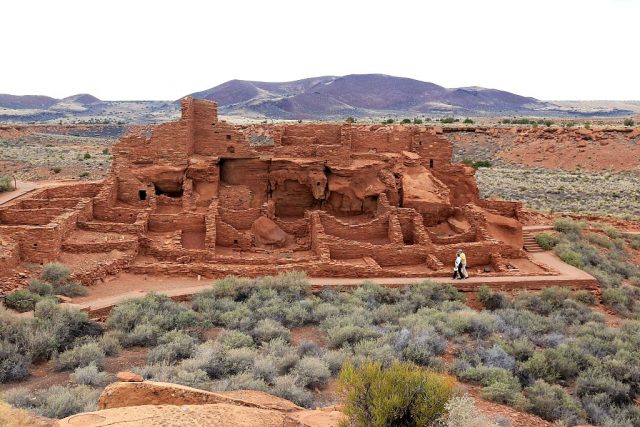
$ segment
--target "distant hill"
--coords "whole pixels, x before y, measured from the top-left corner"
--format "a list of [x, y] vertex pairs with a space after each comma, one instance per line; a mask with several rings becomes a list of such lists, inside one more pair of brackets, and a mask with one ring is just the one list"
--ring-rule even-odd
[[436, 114], [483, 115], [527, 114], [553, 107], [548, 103], [504, 91], [474, 87], [448, 89], [433, 83], [406, 78], [377, 74], [357, 74], [340, 77], [325, 76], [289, 82], [271, 83], [252, 81], [232, 80], [207, 90], [190, 94], [196, 98], [215, 100], [223, 114], [234, 115], [263, 115], [267, 117], [287, 119], [332, 118], [347, 116], [378, 116], [388, 114]]
[[[453, 116], [464, 117], [490, 116], [497, 117], [521, 116], [552, 117], [623, 117], [640, 114], [640, 101], [544, 101], [500, 90], [477, 87], [446, 88], [436, 84], [413, 79], [379, 74], [352, 74], [344, 76], [322, 76], [286, 82], [270, 82], [231, 80], [209, 89], [191, 94], [195, 98], [217, 101], [220, 115], [262, 120], [269, 119], [343, 120], [349, 116], [376, 120], [383, 117], [410, 118], [418, 116], [435, 117]], [[37, 95], [18, 96], [0, 93], [0, 122], [23, 122], [108, 123], [113, 124], [154, 123], [177, 119], [180, 114], [179, 102], [174, 100], [160, 101], [103, 101], [92, 95], [84, 93], [60, 99]]]

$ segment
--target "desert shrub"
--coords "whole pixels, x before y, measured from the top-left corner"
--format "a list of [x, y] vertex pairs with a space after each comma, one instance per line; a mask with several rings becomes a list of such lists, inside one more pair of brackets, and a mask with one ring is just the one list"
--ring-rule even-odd
[[582, 229], [582, 224], [574, 221], [568, 218], [560, 218], [554, 222], [554, 230], [564, 233], [571, 233], [580, 234]]
[[493, 292], [486, 286], [481, 286], [478, 291], [477, 294], [478, 301], [483, 304], [486, 309], [491, 310], [495, 310], [503, 308], [507, 308], [509, 305], [509, 299], [504, 293], [500, 292]]
[[358, 342], [353, 346], [354, 362], [358, 365], [367, 361], [373, 361], [380, 362], [384, 367], [388, 366], [397, 359], [397, 354], [391, 345], [385, 343], [381, 340], [373, 339], [367, 339]]
[[141, 368], [133, 368], [132, 371], [140, 375], [147, 380], [152, 380], [160, 382], [166, 382], [179, 384], [191, 387], [206, 389], [210, 384], [210, 380], [205, 371], [195, 368], [191, 366], [187, 367], [180, 365], [175, 365], [159, 364], [157, 365], [147, 365]]
[[19, 289], [7, 295], [4, 298], [4, 305], [19, 312], [24, 312], [29, 311], [34, 309], [36, 304], [41, 297], [37, 294], [25, 289]]
[[332, 375], [336, 375], [340, 370], [346, 361], [351, 355], [350, 353], [343, 349], [338, 350], [332, 350], [325, 352], [322, 357], [329, 369]]
[[48, 283], [35, 279], [31, 279], [29, 282], [29, 291], [35, 294], [42, 296], [48, 296], [53, 295], [53, 286]]
[[576, 386], [575, 390], [578, 397], [583, 397], [591, 395], [605, 394], [608, 398], [610, 404], [617, 405], [629, 403], [630, 399], [630, 388], [628, 384], [625, 384], [613, 378], [605, 371], [599, 368], [592, 368], [581, 372], [576, 381]]
[[410, 124], [412, 122], [411, 119], [406, 118], [402, 120], [401, 123], [402, 124]]
[[7, 176], [0, 176], [0, 193], [3, 192], [13, 191], [14, 189], [14, 185], [12, 180], [11, 177]]
[[311, 356], [316, 357], [320, 357], [324, 354], [324, 349], [317, 343], [313, 341], [302, 339], [299, 343], [297, 347], [297, 352], [300, 357]]
[[546, 250], [551, 250], [557, 245], [559, 241], [558, 237], [548, 233], [542, 233], [535, 235], [535, 239], [539, 246]]
[[278, 371], [275, 360], [270, 356], [258, 356], [254, 361], [252, 369], [253, 376], [266, 382], [271, 383], [278, 373]]
[[298, 378], [299, 385], [312, 388], [325, 386], [331, 376], [331, 373], [326, 363], [321, 358], [306, 356], [301, 359], [292, 370], [291, 373]]
[[425, 371], [409, 363], [395, 363], [384, 369], [379, 362], [367, 362], [358, 367], [348, 363], [344, 366], [339, 375], [338, 386], [344, 401], [344, 412], [350, 420], [351, 425], [360, 426], [420, 426], [432, 424], [445, 413], [445, 406], [453, 394], [455, 383], [454, 378]]
[[558, 257], [564, 262], [573, 266], [580, 268], [584, 266], [581, 255], [577, 252], [565, 244], [560, 244], [555, 247], [555, 252]]
[[18, 345], [6, 340], [0, 340], [0, 383], [14, 380], [18, 380], [27, 377], [29, 374], [30, 357], [22, 352]]
[[119, 304], [112, 310], [106, 323], [108, 329], [122, 332], [124, 346], [141, 345], [154, 345], [160, 335], [164, 332], [179, 329], [187, 329], [196, 325], [197, 317], [196, 313], [183, 305], [173, 301], [169, 297], [155, 294], [148, 294], [143, 298], [131, 299]]
[[98, 367], [102, 368], [105, 356], [104, 351], [96, 342], [90, 342], [65, 351], [57, 356], [54, 361], [55, 369], [61, 371], [74, 369], [78, 367], [84, 367], [93, 364]]
[[449, 124], [453, 123], [457, 121], [454, 117], [446, 117], [441, 119], [441, 123]]
[[297, 380], [295, 376], [291, 375], [284, 375], [276, 378], [274, 380], [273, 386], [270, 391], [274, 395], [289, 400], [300, 406], [306, 407], [310, 407], [312, 402], [312, 394], [297, 384]]
[[506, 352], [501, 346], [494, 344], [493, 346], [487, 349], [481, 348], [477, 351], [484, 365], [491, 367], [502, 368], [510, 371], [514, 369], [515, 363], [515, 358]]
[[626, 310], [632, 309], [634, 304], [634, 299], [627, 293], [625, 288], [607, 288], [602, 290], [602, 299], [604, 304], [610, 306], [615, 310], [619, 312], [623, 312]]
[[56, 385], [47, 389], [38, 391], [32, 394], [26, 389], [14, 389], [5, 394], [5, 400], [13, 406], [30, 410], [44, 417], [61, 419], [73, 415], [80, 412], [86, 412], [95, 410], [100, 391], [84, 385], [72, 386], [64, 386]]
[[55, 286], [65, 283], [69, 278], [71, 273], [68, 267], [62, 263], [56, 262], [52, 262], [44, 265], [40, 276], [42, 280], [50, 283]]
[[226, 354], [225, 350], [220, 343], [212, 341], [208, 341], [197, 346], [193, 355], [190, 359], [186, 359], [181, 362], [180, 366], [190, 371], [201, 370], [212, 379], [220, 378], [228, 374], [226, 363]]
[[573, 425], [584, 422], [584, 413], [579, 402], [575, 401], [563, 388], [557, 385], [550, 385], [540, 379], [531, 386], [524, 389], [524, 394], [531, 405], [529, 409], [531, 412], [547, 420], [552, 421], [562, 420], [569, 425]]
[[634, 122], [635, 123], [633, 119], [627, 118], [626, 120], [625, 118], [623, 122], [624, 126], [634, 126]]
[[445, 415], [442, 420], [443, 427], [496, 427], [496, 424], [493, 423], [477, 409], [473, 398], [466, 394], [459, 396], [454, 396], [445, 404]]
[[111, 332], [107, 332], [97, 341], [99, 345], [103, 350], [106, 356], [115, 356], [120, 352], [122, 348], [120, 342], [121, 339], [118, 333]]
[[262, 378], [255, 378], [251, 372], [243, 372], [214, 382], [211, 388], [214, 391], [243, 390], [256, 390], [265, 392], [269, 389], [267, 384]]
[[408, 341], [406, 346], [402, 350], [402, 355], [404, 359], [415, 363], [419, 365], [423, 365], [428, 366], [433, 362], [435, 357], [442, 355], [446, 349], [447, 344], [447, 340], [438, 334], [434, 329], [414, 332]]
[[97, 366], [93, 363], [92, 363], [84, 367], [80, 367], [76, 368], [74, 372], [70, 376], [71, 380], [75, 383], [80, 385], [97, 386], [97, 387], [105, 385], [108, 381], [108, 374], [99, 370]]
[[524, 410], [528, 409], [529, 403], [524, 395], [522, 394], [520, 385], [518, 381], [516, 379], [505, 382], [496, 381], [482, 388], [481, 392], [481, 396], [485, 399], [500, 403], [506, 404]]
[[251, 348], [244, 347], [242, 348], [238, 348], [230, 349], [225, 352], [225, 365], [226, 371], [230, 374], [235, 374], [243, 372], [252, 368], [256, 355], [256, 351]]
[[608, 238], [599, 234], [591, 233], [587, 236], [588, 241], [602, 247], [607, 248], [611, 248], [613, 245], [612, 241]]
[[54, 287], [54, 293], [70, 297], [75, 297], [82, 296], [86, 295], [88, 291], [86, 287], [76, 282], [70, 282], [72, 283], [67, 283], [59, 285]]
[[159, 344], [149, 352], [147, 359], [149, 364], [154, 364], [163, 363], [172, 364], [180, 360], [188, 358], [192, 356], [196, 349], [196, 342], [194, 338], [180, 331], [172, 331], [164, 334], [159, 340]]
[[585, 290], [579, 290], [574, 293], [574, 298], [578, 301], [584, 304], [590, 305], [594, 305], [596, 301], [596, 299], [592, 292]]
[[466, 119], [462, 122], [465, 124], [473, 124], [474, 122], [473, 120], [469, 118], [464, 118]]
[[513, 340], [505, 341], [500, 341], [499, 344], [501, 347], [517, 361], [525, 361], [531, 357], [536, 350], [535, 346], [526, 338], [522, 338]]
[[249, 335], [239, 331], [224, 329], [218, 336], [216, 340], [225, 348], [233, 348], [248, 347], [252, 347], [254, 344], [253, 338]]
[[88, 313], [73, 309], [63, 308], [51, 299], [44, 298], [35, 305], [34, 316], [36, 329], [29, 341], [30, 353], [34, 361], [48, 360], [54, 352], [59, 352], [70, 348], [77, 338], [85, 336], [100, 336], [102, 329], [99, 324], [88, 319]]
[[286, 374], [295, 366], [299, 359], [297, 352], [290, 346], [288, 342], [281, 338], [278, 338], [262, 344], [260, 350], [262, 354], [270, 356], [274, 359], [279, 374]]
[[488, 168], [492, 166], [491, 162], [487, 160], [478, 160], [464, 159], [462, 162], [467, 165], [472, 167], [475, 169], [483, 168]]
[[347, 344], [354, 344], [366, 339], [377, 338], [382, 334], [372, 326], [344, 325], [346, 326], [336, 326], [327, 330], [327, 342], [331, 348], [339, 348]]
[[419, 118], [414, 118], [413, 123], [414, 124], [423, 124], [423, 120]]
[[569, 380], [575, 378], [580, 369], [574, 352], [567, 346], [561, 346], [556, 348], [545, 349], [534, 353], [533, 355], [524, 365], [528, 371], [537, 379], [542, 379], [548, 382], [555, 382], [559, 380]]
[[289, 330], [280, 323], [271, 319], [263, 319], [257, 323], [252, 332], [253, 337], [259, 342], [267, 342], [280, 337], [286, 341], [291, 341], [291, 334]]
[[588, 416], [588, 420], [592, 425], [613, 426], [635, 426], [640, 425], [640, 414], [636, 405], [629, 405], [621, 407], [612, 404], [608, 396], [604, 393], [586, 396], [581, 399], [582, 405]]

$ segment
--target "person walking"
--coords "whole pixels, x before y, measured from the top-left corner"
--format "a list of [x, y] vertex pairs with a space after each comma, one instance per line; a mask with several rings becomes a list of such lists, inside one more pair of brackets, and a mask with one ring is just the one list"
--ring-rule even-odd
[[452, 279], [454, 280], [459, 277], [461, 279], [463, 278], [461, 270], [461, 262], [460, 251], [458, 251], [456, 255], [456, 259], [455, 259], [453, 275]]
[[461, 265], [460, 269], [461, 279], [467, 279], [469, 276], [466, 267], [467, 263], [466, 256], [463, 249], [459, 249], [459, 255], [461, 259]]

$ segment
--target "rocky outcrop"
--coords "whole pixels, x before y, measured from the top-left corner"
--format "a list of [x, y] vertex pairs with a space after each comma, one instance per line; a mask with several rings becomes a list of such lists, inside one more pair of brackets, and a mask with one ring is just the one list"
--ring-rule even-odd
[[59, 421], [58, 426], [147, 426], [152, 425], [185, 426], [198, 425], [236, 427], [244, 426], [277, 427], [337, 427], [345, 416], [333, 407], [324, 409], [306, 410], [286, 400], [258, 391], [239, 391], [215, 393], [174, 384], [150, 382], [115, 382], [106, 388], [99, 399], [98, 411], [74, 415]]

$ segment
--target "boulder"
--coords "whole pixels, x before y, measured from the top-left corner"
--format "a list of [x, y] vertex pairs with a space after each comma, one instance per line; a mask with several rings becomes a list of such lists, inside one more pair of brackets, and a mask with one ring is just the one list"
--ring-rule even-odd
[[116, 377], [118, 381], [123, 382], [143, 382], [144, 378], [140, 375], [130, 372], [126, 371], [122, 371], [117, 373]]
[[282, 248], [286, 246], [289, 235], [281, 229], [275, 222], [265, 216], [261, 216], [253, 222], [251, 230], [255, 238], [255, 244], [259, 247]]

